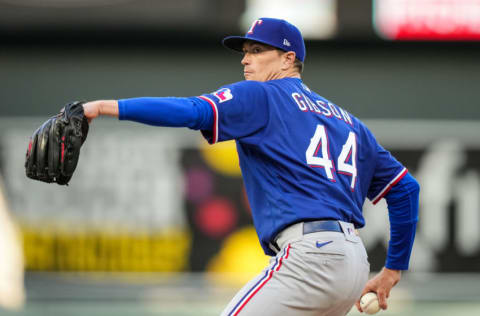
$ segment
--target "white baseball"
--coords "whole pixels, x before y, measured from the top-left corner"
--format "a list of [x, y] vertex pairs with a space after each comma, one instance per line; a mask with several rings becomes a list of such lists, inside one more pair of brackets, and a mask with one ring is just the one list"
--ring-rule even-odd
[[361, 297], [360, 302], [360, 306], [363, 311], [367, 314], [373, 314], [377, 313], [380, 309], [378, 299], [376, 293], [372, 292], [367, 293]]

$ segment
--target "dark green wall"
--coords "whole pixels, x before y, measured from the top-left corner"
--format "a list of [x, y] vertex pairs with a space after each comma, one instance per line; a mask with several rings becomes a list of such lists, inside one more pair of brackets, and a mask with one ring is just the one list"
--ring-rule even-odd
[[[13, 45], [0, 48], [0, 116], [14, 116], [49, 115], [56, 112], [65, 102], [77, 99], [121, 98], [139, 96], [188, 96], [212, 91], [223, 84], [241, 80], [240, 55], [225, 50], [219, 45], [207, 45], [203, 47], [180, 47], [168, 42], [164, 47], [157, 45], [153, 47], [112, 45], [107, 47], [88, 45], [82, 48], [40, 45], [29, 47], [25, 45]], [[362, 118], [415, 118], [480, 119], [479, 99], [480, 53], [479, 45], [471, 46], [408, 44], [347, 44], [316, 43], [307, 45], [308, 50], [304, 78], [305, 83], [322, 95]]]

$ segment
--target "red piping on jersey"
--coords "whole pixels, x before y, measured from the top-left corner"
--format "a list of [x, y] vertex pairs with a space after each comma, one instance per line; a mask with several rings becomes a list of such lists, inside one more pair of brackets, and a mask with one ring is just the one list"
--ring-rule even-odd
[[213, 128], [212, 133], [213, 134], [211, 143], [213, 144], [217, 143], [218, 139], [218, 110], [216, 106], [215, 102], [208, 98], [204, 96], [199, 96], [198, 98], [208, 102], [212, 108], [214, 116]]
[[394, 185], [395, 186], [408, 172], [407, 168], [404, 168], [385, 188], [374, 198], [372, 202], [373, 204], [377, 204], [391, 189]]

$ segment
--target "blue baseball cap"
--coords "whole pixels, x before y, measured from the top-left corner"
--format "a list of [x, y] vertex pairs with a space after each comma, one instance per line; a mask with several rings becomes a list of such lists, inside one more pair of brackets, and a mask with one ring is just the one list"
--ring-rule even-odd
[[228, 36], [223, 39], [222, 43], [225, 47], [242, 52], [243, 48], [243, 43], [247, 40], [251, 40], [272, 46], [285, 51], [294, 51], [296, 54], [296, 58], [303, 62], [306, 54], [305, 46], [303, 38], [298, 28], [285, 20], [272, 18], [259, 18], [253, 22], [250, 28], [244, 36]]

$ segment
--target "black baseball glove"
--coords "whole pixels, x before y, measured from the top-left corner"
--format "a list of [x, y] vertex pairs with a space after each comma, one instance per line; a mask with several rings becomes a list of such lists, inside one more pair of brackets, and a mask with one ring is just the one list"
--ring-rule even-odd
[[55, 182], [61, 185], [67, 185], [71, 178], [77, 165], [80, 153], [80, 149], [87, 137], [89, 126], [88, 121], [84, 114], [83, 106], [83, 102], [76, 101], [66, 105], [59, 113], [48, 120], [39, 127], [33, 134], [30, 140], [27, 151], [25, 165], [27, 177], [48, 183]]

